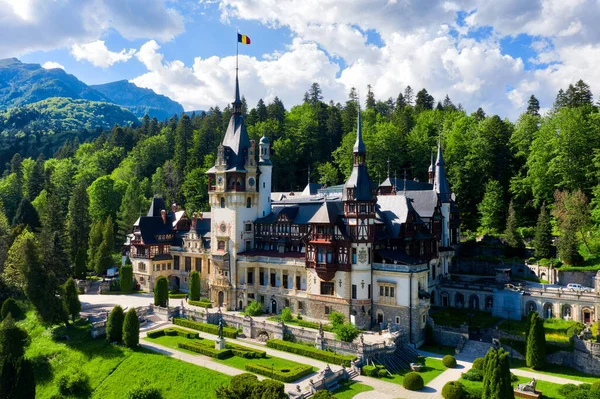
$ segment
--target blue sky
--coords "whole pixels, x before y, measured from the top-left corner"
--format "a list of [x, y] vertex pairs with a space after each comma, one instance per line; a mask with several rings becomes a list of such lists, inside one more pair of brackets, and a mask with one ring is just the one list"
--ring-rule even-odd
[[600, 11], [594, 0], [578, 0], [567, 7], [557, 0], [541, 0], [529, 3], [513, 0], [494, 3], [483, 0], [448, 1], [346, 0], [307, 0], [300, 2], [289, 0], [63, 0], [52, 2], [41, 0], [0, 0], [8, 5], [0, 10], [0, 36], [13, 39], [0, 43], [0, 58], [15, 56], [23, 61], [62, 67], [90, 85], [125, 79], [179, 101], [187, 109], [204, 109], [229, 102], [232, 90], [236, 29], [252, 38], [252, 45], [240, 45], [240, 79], [243, 93], [253, 105], [260, 97], [268, 101], [278, 95], [288, 107], [300, 102], [304, 92], [314, 80], [320, 83], [326, 100], [344, 101], [350, 88], [355, 87], [363, 92], [370, 83], [377, 98], [395, 97], [407, 84], [419, 91], [424, 86], [438, 101], [448, 94], [455, 103], [461, 103], [470, 113], [481, 105], [486, 112], [514, 118], [523, 110], [530, 95], [535, 93], [544, 108], [549, 108], [558, 89], [582, 78], [594, 88], [600, 89], [600, 73], [595, 71], [600, 52], [595, 24]]

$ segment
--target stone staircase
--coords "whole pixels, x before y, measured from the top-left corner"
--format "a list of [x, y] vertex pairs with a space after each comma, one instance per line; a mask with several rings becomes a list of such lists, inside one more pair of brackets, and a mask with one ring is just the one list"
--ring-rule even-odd
[[397, 342], [395, 351], [390, 354], [382, 354], [375, 356], [371, 359], [372, 362], [381, 364], [391, 373], [396, 373], [405, 370], [410, 369], [410, 363], [414, 363], [420, 355], [415, 349], [403, 343]]

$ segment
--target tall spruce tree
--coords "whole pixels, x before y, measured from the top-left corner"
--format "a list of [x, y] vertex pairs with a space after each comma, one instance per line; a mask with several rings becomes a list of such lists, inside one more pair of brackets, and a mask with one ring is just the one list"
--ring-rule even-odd
[[44, 164], [44, 159], [43, 155], [40, 155], [34, 164], [30, 174], [27, 187], [28, 193], [28, 198], [31, 202], [37, 197], [44, 188], [45, 181]]
[[104, 229], [104, 225], [101, 219], [93, 223], [90, 232], [88, 242], [87, 258], [88, 268], [92, 270], [96, 268], [95, 264], [96, 260], [96, 255], [103, 240]]
[[483, 385], [482, 392], [482, 399], [514, 399], [514, 394], [510, 378], [509, 354], [501, 348], [498, 350], [491, 348], [485, 356]]
[[540, 108], [539, 100], [533, 95], [531, 95], [529, 100], [528, 101], [527, 114], [533, 115], [535, 116], [539, 116], [539, 112]]
[[497, 233], [501, 231], [504, 226], [504, 197], [502, 188], [499, 182], [495, 180], [490, 180], [485, 187], [485, 193], [483, 199], [478, 206], [478, 210], [481, 216], [480, 221], [480, 225], [483, 231], [493, 233]]
[[545, 339], [544, 322], [537, 312], [534, 312], [530, 320], [530, 330], [527, 336], [526, 349], [526, 363], [528, 367], [538, 370], [543, 368], [545, 366], [546, 344]]
[[78, 254], [81, 249], [85, 250], [88, 246], [91, 222], [89, 211], [89, 199], [86, 185], [84, 179], [80, 179], [74, 189], [69, 201], [68, 210], [68, 215], [67, 228], [69, 239], [69, 246], [71, 259], [75, 261]]
[[540, 259], [543, 258], [552, 258], [552, 227], [550, 217], [546, 210], [545, 204], [543, 204], [540, 210], [535, 231], [533, 243], [535, 251], [535, 256]]
[[508, 215], [506, 223], [506, 227], [504, 231], [504, 238], [506, 242], [510, 247], [515, 248], [523, 248], [524, 246], [523, 238], [522, 237], [518, 230], [518, 223], [514, 206], [512, 199], [509, 205]]
[[81, 310], [81, 304], [78, 297], [78, 291], [76, 283], [73, 278], [69, 278], [65, 284], [64, 289], [64, 299], [67, 310], [73, 322], [78, 318]]
[[77, 279], [86, 279], [87, 267], [87, 257], [85, 248], [80, 248], [77, 253], [75, 258], [73, 276]]
[[60, 284], [63, 284], [72, 273], [70, 257], [68, 253], [67, 238], [64, 218], [60, 204], [60, 202], [55, 194], [51, 193], [48, 198], [46, 212], [45, 223], [42, 228], [41, 237], [42, 251], [45, 267], [52, 272], [58, 279]]
[[17, 211], [11, 225], [18, 226], [27, 227], [31, 231], [36, 231], [41, 225], [39, 216], [37, 211], [28, 198], [23, 198], [19, 204]]
[[[188, 154], [192, 145], [193, 135], [193, 127], [191, 123], [191, 120], [188, 115], [184, 113], [178, 122], [175, 134], [175, 152], [173, 160], [175, 172], [175, 178], [178, 186], [180, 186], [183, 182], [187, 164]], [[182, 198], [180, 193], [177, 193], [177, 198], [174, 199], [178, 202], [182, 202]]]

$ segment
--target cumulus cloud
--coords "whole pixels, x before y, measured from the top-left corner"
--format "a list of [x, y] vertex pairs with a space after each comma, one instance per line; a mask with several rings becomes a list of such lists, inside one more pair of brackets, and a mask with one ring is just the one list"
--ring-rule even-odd
[[58, 1], [38, 0], [0, 0], [0, 38], [0, 58], [16, 56], [39, 50], [48, 50], [64, 47], [70, 47], [74, 44], [86, 43], [99, 39], [101, 35], [111, 29], [118, 32], [127, 39], [154, 38], [165, 41], [169, 40], [184, 31], [184, 18], [178, 11], [166, 5], [166, 0], [62, 0]]
[[42, 68], [47, 69], [54, 69], [56, 68], [63, 69], [64, 71], [65, 67], [64, 66], [57, 62], [51, 61], [46, 61], [42, 66]]
[[87, 60], [95, 66], [97, 67], [106, 68], [118, 62], [124, 62], [130, 59], [135, 54], [136, 50], [132, 49], [128, 50], [124, 49], [119, 52], [110, 51], [102, 40], [98, 40], [90, 43], [80, 45], [78, 44], [74, 44], [71, 49], [71, 53], [78, 61], [83, 60]]

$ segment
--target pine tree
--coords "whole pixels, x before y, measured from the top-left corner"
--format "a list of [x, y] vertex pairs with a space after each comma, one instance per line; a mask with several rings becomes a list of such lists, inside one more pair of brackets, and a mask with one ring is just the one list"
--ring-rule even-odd
[[[193, 135], [193, 129], [190, 118], [187, 114], [183, 114], [178, 123], [175, 134], [175, 151], [173, 161], [177, 186], [181, 185], [183, 182], [185, 172], [187, 164], [188, 154], [192, 145]], [[182, 198], [178, 196], [175, 200], [181, 203]]]
[[[89, 199], [86, 185], [84, 180], [80, 179], [74, 189], [69, 201], [68, 212], [67, 228], [69, 239], [70, 255], [72, 260], [76, 260], [77, 255], [80, 249], [84, 249], [88, 247], [91, 222], [89, 214]], [[84, 258], [84, 263], [87, 261]]]
[[28, 184], [28, 198], [31, 202], [37, 197], [44, 187], [45, 180], [44, 165], [44, 159], [43, 155], [40, 155], [34, 164], [29, 177]]
[[148, 202], [142, 193], [140, 185], [137, 179], [132, 178], [123, 197], [119, 211], [117, 215], [118, 233], [117, 237], [119, 243], [124, 242], [127, 235], [131, 232], [133, 224], [142, 214], [143, 210], [148, 207]]
[[526, 363], [528, 367], [538, 370], [543, 368], [545, 364], [546, 344], [543, 320], [536, 311], [535, 314], [531, 317], [529, 334], [527, 335], [526, 350]]
[[510, 377], [509, 354], [501, 348], [497, 351], [492, 347], [485, 356], [484, 369], [484, 375], [482, 393], [482, 399], [513, 399], [514, 395]]
[[447, 93], [446, 95], [443, 102], [443, 110], [448, 111], [456, 111], [457, 109], [455, 105], [453, 104], [448, 95]]
[[156, 279], [154, 289], [154, 306], [167, 307], [168, 305], [168, 281], [165, 276], [161, 276]]
[[69, 278], [66, 282], [64, 288], [64, 298], [66, 307], [69, 314], [73, 322], [78, 318], [81, 310], [81, 304], [78, 297], [78, 291], [76, 283], [73, 278]]
[[127, 264], [122, 266], [119, 270], [119, 274], [120, 286], [121, 291], [125, 293], [130, 293], [133, 289], [133, 269], [131, 264]]
[[410, 85], [406, 87], [404, 93], [404, 98], [406, 105], [411, 106], [412, 106], [413, 102], [413, 95], [414, 97], [413, 91]]
[[113, 251], [115, 247], [114, 232], [114, 224], [111, 216], [109, 216], [106, 221], [104, 225], [103, 239], [107, 244], [108, 248], [112, 251]]
[[370, 110], [371, 110], [375, 109], [376, 103], [376, 102], [373, 91], [372, 92], [372, 87], [369, 83], [367, 86], [367, 93], [365, 105], [365, 109]]
[[82, 280], [86, 279], [87, 267], [87, 258], [85, 249], [80, 248], [77, 253], [75, 259], [73, 276], [77, 279], [82, 279]]
[[504, 218], [504, 206], [502, 188], [499, 182], [495, 180], [490, 180], [486, 185], [483, 199], [478, 206], [478, 210], [481, 216], [480, 225], [483, 231], [493, 233], [497, 233], [502, 230]]
[[521, 235], [518, 231], [518, 223], [514, 206], [512, 199], [509, 205], [508, 215], [506, 223], [506, 227], [504, 231], [504, 238], [506, 242], [510, 247], [515, 248], [524, 248], [524, 243]]
[[106, 337], [109, 342], [114, 342], [121, 343], [123, 335], [124, 313], [122, 307], [117, 305], [112, 310], [107, 320], [106, 329]]
[[27, 227], [31, 231], [36, 231], [41, 225], [38, 213], [31, 203], [28, 198], [23, 198], [20, 203], [14, 218], [13, 217], [12, 226], [20, 226]]
[[198, 272], [197, 271], [193, 271], [190, 275], [190, 300], [194, 301], [198, 301], [200, 298], [200, 277]]
[[60, 202], [55, 194], [51, 193], [48, 198], [46, 212], [45, 223], [42, 228], [41, 237], [42, 251], [45, 267], [52, 272], [58, 279], [60, 284], [63, 284], [66, 280], [72, 274], [70, 257], [68, 253], [67, 242], [67, 237], [65, 229], [65, 224]]
[[96, 269], [95, 263], [96, 261], [96, 255], [103, 240], [104, 226], [102, 220], [97, 220], [99, 221], [93, 223], [90, 232], [88, 242], [87, 259], [88, 265], [88, 269], [92, 270]]
[[399, 93], [395, 103], [395, 109], [401, 111], [406, 105], [406, 101], [403, 94], [401, 93]]
[[126, 312], [123, 324], [123, 342], [125, 346], [132, 348], [138, 346], [139, 342], [139, 327], [140, 329], [139, 319], [135, 308], [131, 308]]
[[433, 110], [435, 102], [433, 96], [430, 95], [424, 87], [417, 93], [415, 103], [415, 109], [418, 111], [429, 110]]
[[543, 258], [552, 258], [552, 228], [549, 214], [547, 213], [545, 204], [543, 204], [540, 211], [537, 222], [533, 243], [535, 250], [535, 256], [540, 259]]
[[532, 94], [530, 98], [528, 101], [528, 105], [526, 113], [535, 116], [539, 116], [540, 105], [538, 99], [533, 95]]

